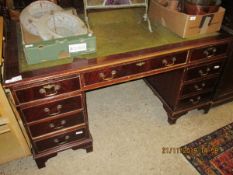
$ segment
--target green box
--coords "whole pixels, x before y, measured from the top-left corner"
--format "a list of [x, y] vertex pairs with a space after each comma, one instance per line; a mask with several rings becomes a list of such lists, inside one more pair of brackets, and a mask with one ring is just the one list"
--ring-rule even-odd
[[85, 35], [74, 36], [56, 39], [46, 41], [42, 41], [23, 45], [24, 53], [28, 64], [35, 64], [47, 61], [50, 61], [65, 58], [71, 58], [76, 57], [80, 55], [92, 53], [96, 52], [96, 37], [92, 35], [85, 34]]

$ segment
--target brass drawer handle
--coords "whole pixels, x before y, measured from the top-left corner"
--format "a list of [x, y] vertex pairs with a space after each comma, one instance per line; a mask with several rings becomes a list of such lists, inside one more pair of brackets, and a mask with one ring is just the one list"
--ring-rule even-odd
[[195, 90], [199, 91], [204, 89], [206, 85], [204, 82], [200, 85], [202, 86], [196, 85], [198, 84], [194, 85]]
[[57, 115], [61, 113], [61, 110], [63, 106], [61, 105], [57, 105], [56, 110], [57, 108], [57, 112], [51, 113], [51, 110], [48, 108], [44, 108], [43, 112], [44, 111], [45, 112], [50, 116], [52, 116]]
[[136, 66], [142, 67], [141, 66], [145, 65], [145, 62], [138, 62], [140, 63], [136, 63]]
[[101, 72], [100, 74], [99, 72], [99, 76], [102, 80], [107, 81], [114, 79], [115, 76], [117, 72], [116, 70], [112, 70], [111, 73], [111, 77], [106, 77], [106, 75], [105, 74]]
[[205, 49], [203, 53], [207, 58], [213, 57], [217, 51], [217, 48], [215, 47], [210, 47], [206, 49]]
[[40, 90], [39, 88], [39, 93], [42, 94], [47, 97], [55, 95], [59, 92], [57, 91], [60, 90], [61, 86], [56, 84], [50, 84], [48, 85], [44, 85]]
[[61, 124], [56, 126], [54, 123], [49, 123], [49, 127], [55, 130], [59, 129], [64, 128], [65, 123], [66, 125], [66, 120], [61, 120], [60, 123]]
[[191, 98], [189, 101], [194, 105], [199, 103], [201, 99], [201, 96], [199, 96], [195, 99]]
[[58, 138], [56, 138], [53, 140], [55, 144], [56, 142], [57, 144], [60, 145], [67, 143], [70, 138], [69, 134], [68, 136], [67, 134], [64, 139], [65, 140], [61, 142]]
[[205, 71], [205, 73], [203, 70], [199, 70], [198, 73], [202, 76], [204, 76], [208, 75], [211, 70], [208, 66]]
[[165, 67], [173, 66], [174, 65], [176, 61], [176, 57], [172, 57], [172, 63], [169, 64], [167, 60], [168, 59], [164, 59], [163, 58], [162, 63]]

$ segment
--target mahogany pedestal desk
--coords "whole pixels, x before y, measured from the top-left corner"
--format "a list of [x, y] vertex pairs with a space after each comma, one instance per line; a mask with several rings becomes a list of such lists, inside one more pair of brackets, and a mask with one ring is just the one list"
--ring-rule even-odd
[[[232, 36], [220, 33], [202, 37], [186, 40], [182, 39], [166, 30], [157, 26], [153, 33], [148, 32], [147, 27], [141, 28], [142, 24], [135, 23], [136, 27], [127, 27], [124, 22], [125, 31], [131, 34], [124, 38], [124, 33], [106, 28], [100, 28], [101, 30], [110, 30], [105, 32], [98, 32], [93, 28], [95, 34], [97, 38], [97, 54], [75, 58], [61, 64], [54, 65], [54, 63], [43, 63], [40, 65], [28, 65], [20, 58], [19, 49], [16, 43], [16, 28], [13, 23], [8, 26], [6, 36], [6, 48], [4, 64], [4, 88], [10, 90], [17, 109], [26, 129], [31, 142], [33, 155], [38, 167], [40, 168], [45, 166], [45, 162], [51, 157], [56, 156], [58, 152], [71, 148], [76, 149], [83, 148], [88, 152], [93, 150], [91, 133], [88, 124], [88, 119], [85, 92], [91, 90], [137, 79], [143, 78], [156, 95], [159, 97], [168, 116], [168, 122], [173, 125], [179, 117], [191, 110], [196, 109], [203, 109], [206, 114], [211, 107], [220, 76], [226, 62], [230, 57], [232, 45]], [[137, 30], [143, 30], [146, 35], [142, 37], [137, 33], [133, 33]], [[22, 80], [16, 81], [12, 81], [14, 77], [21, 75]], [[99, 11], [100, 18], [108, 16]], [[107, 40], [103, 37], [103, 33], [106, 34]], [[124, 51], [124, 46], [129, 48]], [[122, 42], [116, 42], [121, 38]], [[94, 22], [90, 19], [90, 23]]]

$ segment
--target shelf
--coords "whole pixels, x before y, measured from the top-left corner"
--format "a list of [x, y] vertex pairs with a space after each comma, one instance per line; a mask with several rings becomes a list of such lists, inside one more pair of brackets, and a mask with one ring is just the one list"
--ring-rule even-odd
[[0, 126], [8, 123], [8, 122], [7, 118], [0, 116]]
[[7, 124], [3, 124], [5, 125], [0, 125], [0, 135], [5, 133], [10, 132], [10, 129]]

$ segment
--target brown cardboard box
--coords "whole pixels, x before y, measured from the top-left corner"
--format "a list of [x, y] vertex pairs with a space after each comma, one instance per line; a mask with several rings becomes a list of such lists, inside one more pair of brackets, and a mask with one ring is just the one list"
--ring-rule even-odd
[[173, 10], [171, 10], [157, 3], [156, 0], [151, 0], [150, 6], [149, 9], [149, 16], [152, 23], [157, 22], [161, 24], [166, 27], [180, 36], [184, 38], [194, 36], [201, 34], [213, 33], [219, 31], [222, 23], [223, 18], [225, 13], [225, 9], [221, 7], [219, 8], [218, 12], [214, 13], [210, 13], [205, 15], [189, 15]]

